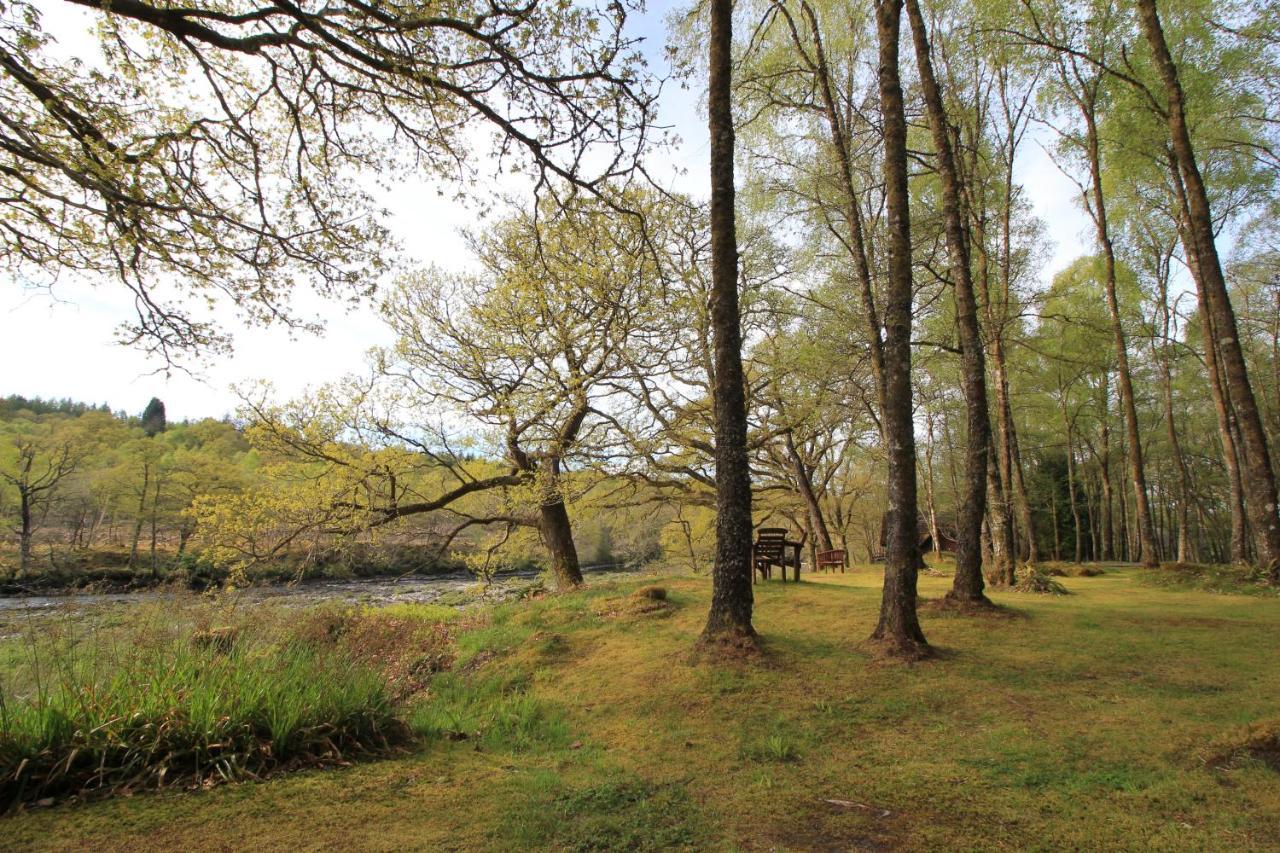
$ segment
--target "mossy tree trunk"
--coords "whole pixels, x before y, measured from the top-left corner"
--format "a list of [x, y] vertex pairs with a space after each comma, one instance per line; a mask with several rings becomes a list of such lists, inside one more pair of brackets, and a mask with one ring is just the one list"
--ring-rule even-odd
[[583, 580], [569, 516], [563, 498], [557, 495], [545, 501], [539, 508], [538, 528], [545, 546], [550, 554], [552, 571], [558, 589], [572, 589], [582, 584]]
[[752, 622], [752, 502], [747, 441], [745, 386], [741, 355], [742, 341], [737, 278], [738, 264], [734, 203], [734, 133], [731, 104], [732, 0], [710, 0], [708, 109], [710, 142], [711, 320], [714, 357], [713, 397], [715, 442], [716, 543], [711, 606], [702, 636], [702, 643], [755, 646], [756, 637]]
[[920, 562], [918, 526], [916, 459], [912, 405], [910, 336], [912, 317], [912, 260], [909, 209], [907, 130], [899, 68], [899, 42], [903, 0], [877, 0], [875, 6], [879, 51], [878, 80], [883, 133], [889, 270], [883, 318], [885, 329], [885, 407], [883, 418], [888, 445], [888, 496], [886, 560], [880, 617], [872, 636], [891, 656], [910, 658], [923, 656], [930, 651], [917, 616], [917, 567]]

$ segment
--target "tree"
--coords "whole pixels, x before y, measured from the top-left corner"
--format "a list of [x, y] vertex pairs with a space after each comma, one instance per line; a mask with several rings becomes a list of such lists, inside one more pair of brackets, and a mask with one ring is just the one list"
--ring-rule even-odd
[[928, 655], [929, 647], [921, 630], [916, 609], [917, 566], [920, 561], [917, 512], [916, 463], [911, 397], [912, 254], [908, 186], [907, 128], [898, 61], [902, 0], [877, 0], [875, 5], [879, 51], [878, 73], [881, 115], [884, 128], [884, 163], [888, 224], [888, 275], [883, 316], [885, 331], [885, 409], [883, 416], [888, 452], [888, 505], [884, 584], [879, 621], [871, 637], [891, 655], [912, 658]]
[[1122, 321], [1116, 281], [1116, 252], [1108, 217], [1108, 200], [1104, 192], [1102, 150], [1099, 129], [1099, 115], [1105, 95], [1104, 86], [1108, 79], [1102, 68], [1110, 61], [1109, 44], [1117, 37], [1113, 16], [1101, 13], [1089, 21], [1089, 43], [1081, 49], [1094, 60], [1086, 63], [1071, 54], [1059, 51], [1056, 56], [1061, 89], [1076, 108], [1084, 125], [1083, 135], [1061, 134], [1065, 143], [1078, 149], [1084, 155], [1089, 181], [1081, 184], [1081, 197], [1094, 226], [1104, 271], [1103, 282], [1116, 357], [1116, 376], [1125, 431], [1127, 456], [1136, 509], [1140, 560], [1147, 567], [1159, 566], [1159, 554], [1149, 502], [1141, 432], [1138, 419], [1128, 345]]
[[489, 130], [499, 171], [527, 166], [542, 191], [564, 184], [595, 193], [633, 173], [647, 141], [653, 105], [641, 59], [623, 29], [629, 7], [619, 2], [603, 10], [537, 0], [514, 7], [477, 0], [435, 10], [414, 4], [199, 2], [180, 6], [137, 0], [64, 0], [53, 7], [91, 9], [100, 35], [99, 54], [72, 61], [61, 55], [39, 5], [18, 0], [0, 12], [0, 184], [5, 218], [0, 255], [37, 281], [51, 280], [63, 269], [119, 281], [132, 292], [138, 315], [124, 337], [170, 359], [189, 349], [225, 346], [226, 336], [184, 299], [166, 299], [166, 280], [185, 297], [223, 297], [253, 321], [307, 325], [288, 308], [288, 293], [301, 280], [326, 295], [359, 300], [368, 296], [383, 266], [386, 232], [355, 175], [424, 168], [459, 187], [474, 180], [475, 127]]
[[714, 352], [713, 399], [715, 431], [716, 539], [712, 600], [701, 643], [751, 647], [756, 643], [752, 619], [752, 547], [751, 480], [747, 444], [747, 419], [738, 292], [738, 255], [734, 203], [734, 129], [731, 104], [732, 0], [709, 0], [708, 77], [708, 116], [710, 143], [711, 322]]
[[[984, 602], [981, 545], [981, 530], [986, 508], [987, 455], [991, 437], [982, 342], [970, 260], [970, 242], [961, 208], [962, 189], [960, 175], [955, 160], [948, 121], [932, 62], [928, 36], [918, 0], [905, 0], [942, 187], [946, 239], [951, 261], [950, 269], [963, 366], [962, 372], [966, 407], [965, 491], [960, 500], [958, 542], [954, 583], [948, 597], [965, 602]], [[937, 547], [936, 519], [933, 531]]]
[[16, 490], [18, 499], [19, 563], [16, 574], [21, 577], [28, 572], [31, 564], [33, 533], [56, 498], [60, 487], [79, 468], [88, 450], [73, 423], [56, 417], [50, 420], [19, 421], [12, 423], [0, 457], [0, 479]]
[[1220, 350], [1223, 371], [1237, 417], [1248, 463], [1244, 467], [1247, 505], [1259, 547], [1259, 563], [1274, 581], [1280, 582], [1280, 510], [1278, 506], [1276, 478], [1265, 433], [1239, 341], [1238, 330], [1216, 246], [1212, 212], [1189, 129], [1179, 71], [1168, 48], [1155, 0], [1137, 0], [1138, 19], [1163, 85], [1166, 102], [1164, 107], [1176, 171], [1175, 178], [1187, 236], [1186, 252], [1207, 309], [1206, 317]]
[[[397, 341], [374, 355], [372, 377], [354, 378], [283, 407], [271, 405], [261, 393], [248, 400], [255, 442], [283, 460], [280, 480], [298, 482], [296, 491], [284, 486], [243, 514], [259, 520], [237, 527], [235, 511], [220, 506], [250, 499], [239, 496], [207, 503], [211, 528], [226, 527], [229, 557], [269, 558], [311, 532], [352, 537], [390, 528], [405, 519], [443, 513], [455, 520], [443, 537], [441, 550], [466, 529], [491, 526], [538, 531], [558, 588], [573, 588], [583, 581], [569, 509], [597, 478], [594, 470], [626, 455], [618, 417], [630, 402], [634, 373], [657, 370], [653, 354], [666, 351], [650, 330], [661, 327], [663, 266], [659, 249], [690, 226], [692, 209], [681, 200], [632, 199], [646, 217], [616, 217], [609, 205], [581, 200], [550, 215], [548, 209], [514, 213], [470, 241], [480, 266], [467, 274], [431, 269], [403, 278], [384, 302], [383, 315]], [[249, 545], [255, 536], [273, 543], [268, 549]]]
[[164, 404], [160, 399], [152, 397], [142, 415], [141, 421], [143, 429], [149, 438], [165, 431], [167, 424]]
[[[537, 526], [551, 557], [552, 570], [560, 587], [575, 586], [583, 581], [567, 509], [565, 466], [571, 459], [587, 460], [592, 452], [606, 452], [609, 399], [624, 376], [630, 350], [651, 316], [659, 275], [640, 223], [614, 222], [605, 208], [571, 211], [556, 221], [540, 222], [528, 215], [517, 215], [473, 243], [485, 271], [479, 276], [447, 276], [438, 272], [404, 280], [386, 303], [383, 314], [399, 339], [393, 351], [384, 354], [382, 372], [399, 384], [423, 391], [412, 398], [412, 409], [423, 413], [445, 406], [498, 431], [502, 457], [511, 467], [511, 476], [535, 490]], [[528, 523], [517, 514], [512, 523]], [[649, 220], [656, 231], [658, 215]]]

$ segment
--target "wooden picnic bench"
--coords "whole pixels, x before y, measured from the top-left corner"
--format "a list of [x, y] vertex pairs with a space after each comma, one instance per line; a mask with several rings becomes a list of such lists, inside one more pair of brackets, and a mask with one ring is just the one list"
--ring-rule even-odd
[[763, 579], [771, 579], [773, 566], [781, 568], [781, 576], [784, 583], [787, 579], [787, 567], [794, 567], [796, 583], [800, 581], [801, 550], [803, 543], [791, 541], [786, 538], [788, 532], [786, 528], [759, 528], [753, 547], [753, 568]]

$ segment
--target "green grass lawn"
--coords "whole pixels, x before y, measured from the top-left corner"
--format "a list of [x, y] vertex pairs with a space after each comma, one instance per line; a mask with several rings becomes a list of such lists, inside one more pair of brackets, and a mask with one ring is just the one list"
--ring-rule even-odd
[[[593, 586], [582, 592], [501, 606], [457, 631], [451, 670], [435, 676], [408, 716], [421, 741], [394, 758], [195, 791], [170, 791], [27, 811], [0, 820], [0, 846], [29, 849], [658, 849], [1177, 849], [1248, 850], [1280, 846], [1280, 774], [1259, 760], [1212, 762], [1248, 725], [1280, 716], [1280, 600], [1140, 585], [1137, 569], [1112, 569], [1098, 578], [1061, 578], [1073, 595], [1058, 597], [995, 593], [992, 598], [1015, 611], [1011, 618], [923, 615], [924, 631], [940, 653], [936, 660], [910, 666], [878, 664], [863, 646], [879, 606], [879, 571], [867, 570], [757, 586], [757, 625], [768, 651], [761, 663], [741, 665], [694, 662], [690, 654], [708, 604], [708, 578], [663, 578], [670, 606], [647, 613], [626, 596], [640, 582]], [[940, 597], [950, 579], [923, 577], [922, 595]]]

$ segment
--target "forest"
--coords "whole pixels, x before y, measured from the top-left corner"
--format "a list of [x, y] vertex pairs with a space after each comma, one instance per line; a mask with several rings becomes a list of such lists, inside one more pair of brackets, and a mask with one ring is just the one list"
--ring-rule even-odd
[[[626, 2], [376, 2], [17, 0], [0, 5], [0, 246], [14, 282], [36, 289], [68, 277], [129, 300], [121, 341], [169, 372], [230, 354], [244, 326], [341, 336], [343, 309], [371, 306], [387, 335], [357, 364], [298, 395], [245, 375], [227, 416], [171, 422], [159, 395], [127, 413], [85, 400], [0, 399], [0, 593], [142, 590], [136, 618], [37, 623], [1, 637], [0, 809], [177, 783], [193, 787], [409, 749], [415, 757], [363, 772], [377, 786], [405, 760], [462, 776], [475, 813], [402, 826], [413, 846], [504, 849], [897, 849], [1067, 847], [1265, 849], [1280, 831], [1279, 681], [1264, 655], [1280, 588], [1280, 7], [1269, 0], [870, 0], [704, 0], [654, 11]], [[324, 605], [295, 618], [286, 606], [236, 592], [323, 579], [453, 577], [480, 581], [466, 604]], [[468, 206], [464, 263], [411, 261], [383, 193], [412, 174]], [[651, 702], [666, 731], [655, 750], [693, 750], [688, 781], [634, 740], [645, 722], [629, 701]], [[773, 784], [790, 795], [816, 767], [835, 787], [795, 815], [766, 806]], [[145, 813], [177, 847], [193, 839], [200, 806], [162, 804]], [[507, 756], [541, 781], [496, 786], [460, 743]], [[782, 527], [796, 560], [792, 590], [772, 577], [761, 531]], [[703, 139], [663, 117], [677, 89], [696, 92]], [[845, 798], [840, 760], [884, 771], [864, 800]], [[154, 645], [101, 668], [74, 638], [82, 631], [114, 647]], [[69, 62], [71, 14], [92, 22], [89, 51]], [[705, 745], [719, 720], [750, 731], [727, 752]], [[679, 657], [669, 685], [649, 694], [637, 674]], [[728, 807], [687, 793], [729, 772]], [[299, 827], [328, 795], [284, 781], [300, 800]], [[33, 812], [23, 844], [50, 847], [49, 823]], [[75, 822], [82, 843], [104, 841], [87, 810]], [[997, 714], [981, 704], [987, 681], [1014, 709]], [[1006, 827], [1010, 842], [974, 836], [973, 821]], [[332, 309], [317, 321], [298, 305], [304, 290]], [[1160, 756], [1156, 709], [1179, 753]], [[670, 165], [695, 145], [701, 174]], [[577, 699], [599, 689], [600, 725]], [[147, 732], [180, 719], [163, 749]], [[1093, 680], [1122, 706], [1109, 718]], [[1049, 171], [1070, 197], [1046, 199]], [[873, 734], [855, 748], [842, 724]], [[968, 794], [935, 792], [953, 777]]]

